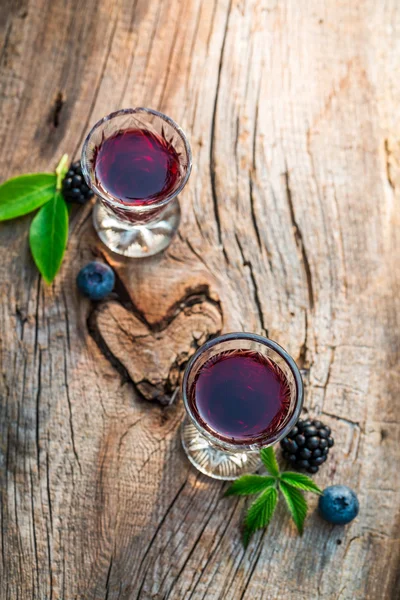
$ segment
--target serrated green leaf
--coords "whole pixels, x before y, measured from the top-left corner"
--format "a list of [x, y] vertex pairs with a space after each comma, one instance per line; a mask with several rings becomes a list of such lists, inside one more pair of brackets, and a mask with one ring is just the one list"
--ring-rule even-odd
[[252, 534], [258, 529], [266, 527], [269, 523], [273, 515], [277, 502], [277, 491], [275, 487], [269, 487], [252, 503], [247, 512], [245, 519], [245, 528], [243, 538], [244, 545], [247, 546], [248, 543]]
[[291, 515], [295, 523], [300, 535], [302, 535], [304, 526], [304, 522], [306, 517], [307, 511], [307, 503], [304, 497], [300, 491], [288, 485], [284, 482], [280, 480], [279, 486]]
[[279, 467], [276, 458], [274, 450], [271, 446], [267, 448], [262, 448], [260, 452], [261, 459], [263, 463], [271, 475], [275, 476], [279, 476]]
[[255, 475], [244, 475], [233, 482], [224, 495], [226, 496], [237, 495], [249, 495], [258, 493], [271, 486], [275, 485], [276, 481], [274, 477]]
[[312, 492], [318, 494], [322, 494], [322, 491], [315, 483], [311, 478], [303, 474], [289, 471], [286, 471], [281, 474], [281, 480], [292, 487], [306, 491]]
[[56, 190], [56, 175], [49, 173], [39, 173], [35, 174], [28, 174], [9, 179], [0, 186], [0, 221], [9, 220], [29, 213], [42, 206], [53, 198]]
[[42, 207], [33, 220], [31, 224], [29, 238], [31, 251], [37, 267], [47, 284], [52, 282], [60, 267], [67, 243], [68, 237], [68, 214], [65, 202], [61, 194], [56, 192], [52, 200]]
[[60, 160], [56, 168], [56, 172], [57, 180], [56, 187], [58, 191], [60, 191], [62, 187], [62, 182], [69, 168], [69, 165], [68, 154], [64, 154]]

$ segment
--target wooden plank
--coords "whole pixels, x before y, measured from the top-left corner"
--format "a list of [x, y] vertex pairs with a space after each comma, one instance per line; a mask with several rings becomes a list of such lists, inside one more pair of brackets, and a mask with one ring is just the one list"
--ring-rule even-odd
[[[2, 255], [0, 453], [1, 527], [0, 598], [253, 600], [274, 598], [379, 599], [399, 598], [399, 402], [399, 219], [400, 159], [398, 111], [400, 10], [397, 1], [346, 3], [335, 0], [303, 3], [248, 0], [100, 0], [74, 1], [22, 0], [4, 3], [0, 21], [0, 159], [2, 179], [22, 172], [52, 169], [64, 151], [78, 158], [82, 141], [91, 124], [113, 109], [138, 105], [150, 106], [171, 115], [189, 133], [194, 157], [193, 175], [181, 198], [183, 219], [179, 235], [166, 254], [139, 263], [109, 255], [91, 230], [90, 207], [73, 213], [68, 255], [54, 286], [46, 288], [34, 269], [26, 241], [30, 217], [0, 225]], [[337, 442], [328, 463], [315, 478], [320, 486], [345, 482], [359, 493], [361, 516], [347, 528], [330, 527], [312, 511], [303, 538], [298, 538], [282, 506], [267, 532], [257, 534], [245, 552], [239, 534], [244, 502], [222, 498], [223, 485], [193, 472], [181, 450], [177, 431], [184, 413], [180, 399], [168, 404], [188, 356], [209, 336], [228, 330], [249, 330], [269, 335], [284, 345], [308, 373], [306, 407], [331, 425]], [[115, 267], [119, 279], [114, 297], [96, 306], [78, 296], [74, 281], [79, 267], [98, 255]]]

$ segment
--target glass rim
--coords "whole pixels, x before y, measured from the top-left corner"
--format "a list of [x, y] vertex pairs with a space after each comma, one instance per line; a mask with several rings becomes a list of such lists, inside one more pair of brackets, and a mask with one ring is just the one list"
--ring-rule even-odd
[[[183, 402], [187, 414], [200, 433], [206, 437], [212, 443], [225, 449], [235, 452], [242, 452], [246, 450], [254, 451], [263, 447], [268, 447], [277, 443], [286, 436], [295, 425], [300, 416], [304, 400], [304, 387], [303, 382], [299, 368], [287, 351], [276, 342], [266, 337], [256, 334], [248, 332], [232, 332], [215, 337], [204, 344], [196, 351], [187, 363], [181, 385]], [[288, 365], [293, 375], [296, 386], [296, 404], [293, 412], [290, 418], [284, 427], [265, 444], [249, 444], [245, 442], [233, 444], [219, 438], [208, 430], [201, 426], [191, 410], [187, 393], [189, 376], [197, 359], [206, 351], [215, 346], [221, 343], [237, 340], [245, 340], [257, 342], [275, 351]]]
[[[108, 204], [110, 204], [114, 207], [125, 210], [128, 212], [147, 212], [163, 206], [167, 204], [183, 190], [189, 178], [192, 167], [192, 154], [190, 145], [186, 135], [182, 129], [173, 119], [162, 113], [154, 109], [142, 107], [120, 109], [110, 113], [99, 120], [92, 126], [83, 143], [80, 162], [81, 162], [82, 173], [87, 184], [92, 190]], [[136, 114], [140, 112], [148, 113], [160, 118], [169, 124], [175, 130], [182, 140], [187, 157], [187, 169], [186, 173], [177, 189], [165, 197], [161, 201], [139, 206], [125, 204], [112, 195], [99, 188], [95, 183], [90, 175], [89, 168], [90, 162], [87, 156], [88, 147], [91, 139], [96, 130], [100, 128], [104, 123], [122, 115]]]

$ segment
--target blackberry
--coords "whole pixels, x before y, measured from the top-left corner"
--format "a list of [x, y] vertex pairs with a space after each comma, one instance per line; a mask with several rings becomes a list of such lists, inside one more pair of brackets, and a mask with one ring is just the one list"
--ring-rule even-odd
[[321, 465], [326, 461], [329, 450], [334, 444], [334, 440], [331, 436], [331, 429], [318, 420], [302, 420], [300, 419], [288, 435], [280, 443], [283, 451], [283, 455], [297, 470], [305, 469], [310, 473], [316, 473]]
[[93, 195], [92, 190], [87, 186], [82, 173], [80, 161], [71, 164], [62, 184], [62, 192], [65, 200], [70, 203], [76, 203], [82, 205], [86, 203]]

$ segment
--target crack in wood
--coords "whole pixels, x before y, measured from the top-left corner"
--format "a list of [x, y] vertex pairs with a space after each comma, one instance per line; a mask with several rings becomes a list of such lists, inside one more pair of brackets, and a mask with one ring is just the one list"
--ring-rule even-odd
[[222, 68], [225, 50], [225, 46], [229, 24], [229, 19], [231, 12], [232, 4], [232, 0], [230, 0], [226, 18], [220, 56], [216, 88], [211, 125], [210, 138], [210, 154], [209, 158], [210, 170], [211, 188], [215, 219], [217, 227], [218, 242], [222, 248], [222, 251], [227, 262], [229, 263], [226, 250], [223, 244], [222, 233], [218, 204], [218, 199], [216, 187], [215, 158], [215, 142], [216, 138], [215, 131], [217, 109], [221, 80]]
[[210, 521], [213, 516], [213, 512], [211, 510], [209, 515], [197, 536], [186, 558], [181, 567], [170, 588], [166, 596], [165, 595], [165, 600], [168, 600], [172, 591], [180, 576], [184, 571], [200, 540], [206, 528]]
[[339, 204], [335, 185], [333, 185], [333, 196], [335, 203], [337, 215], [337, 223], [339, 235], [339, 243], [340, 247], [343, 270], [342, 285], [343, 283], [344, 295], [347, 300], [348, 290], [347, 273], [345, 251], [345, 247], [343, 235], [343, 228], [341, 222], [340, 214], [339, 209]]
[[[211, 561], [215, 556], [218, 549], [219, 548], [227, 530], [230, 525], [239, 503], [241, 499], [238, 498], [234, 506], [223, 530], [221, 534], [219, 535], [218, 540], [214, 548], [207, 558], [205, 565], [201, 568], [199, 576], [195, 585], [188, 598], [188, 600], [191, 600], [202, 577]], [[208, 591], [212, 583], [213, 579], [211, 579], [208, 584], [202, 599], [206, 600]]]
[[321, 414], [335, 420], [343, 422], [352, 426], [357, 427], [362, 431], [362, 428], [360, 422], [351, 420], [343, 417], [322, 411]]
[[335, 358], [336, 347], [332, 346], [331, 350], [331, 354], [329, 363], [327, 376], [324, 386], [323, 384], [324, 393], [323, 400], [323, 404], [325, 404], [327, 389], [330, 381], [332, 368]]
[[87, 112], [87, 118], [86, 120], [77, 144], [72, 155], [73, 157], [78, 153], [78, 149], [82, 147], [83, 140], [88, 128], [99, 93], [101, 85], [102, 84], [106, 68], [111, 52], [111, 50], [115, 35], [118, 21], [118, 9], [116, 12], [116, 16], [109, 39], [107, 44], [105, 56], [100, 69], [99, 76], [94, 92], [92, 100], [88, 111]]
[[299, 365], [300, 370], [306, 370], [309, 376], [309, 373], [310, 366], [307, 362], [307, 353], [308, 347], [307, 349], [308, 333], [308, 315], [307, 310], [304, 311], [305, 325], [305, 331], [303, 345], [302, 343], [297, 361], [298, 367]]
[[35, 321], [34, 344], [34, 356], [36, 357], [38, 346], [39, 324], [39, 308], [40, 298], [41, 280], [40, 276], [37, 276], [37, 284], [36, 295], [35, 306], [36, 304], [35, 311]]
[[50, 595], [49, 600], [53, 600], [53, 574], [52, 561], [51, 548], [50, 535], [48, 527], [48, 525], [46, 522], [46, 530], [47, 546], [48, 562], [49, 576], [48, 581], [49, 579]]
[[7, 65], [7, 52], [10, 40], [10, 38], [12, 30], [12, 22], [10, 18], [10, 21], [7, 26], [6, 33], [5, 31], [4, 43], [0, 53], [0, 65], [5, 66]]
[[297, 245], [301, 253], [306, 280], [308, 292], [309, 306], [312, 311], [314, 308], [314, 296], [312, 276], [309, 262], [303, 238], [303, 236], [296, 219], [294, 209], [290, 184], [289, 173], [287, 169], [284, 174], [286, 194], [286, 196], [289, 208], [290, 216], [294, 232]]
[[5, 573], [6, 569], [6, 555], [5, 532], [5, 526], [4, 505], [3, 494], [0, 494], [0, 502], [1, 524], [0, 530], [1, 540], [1, 547], [2, 561], [3, 573]]
[[238, 235], [235, 232], [235, 238], [242, 258], [243, 266], [248, 268], [253, 287], [253, 291], [254, 299], [258, 314], [261, 326], [266, 336], [268, 337], [268, 330], [265, 324], [264, 319], [261, 300], [257, 283], [253, 270], [253, 266], [251, 262], [245, 258], [243, 249]]
[[30, 497], [31, 509], [32, 523], [33, 543], [34, 547], [35, 563], [36, 575], [37, 589], [38, 595], [40, 587], [39, 588], [40, 575], [39, 573], [40, 565], [38, 553], [38, 548], [36, 532], [35, 518], [34, 495], [34, 487], [33, 482], [32, 471], [30, 471], [30, 475], [31, 491]]
[[49, 454], [47, 450], [46, 455], [46, 484], [47, 496], [48, 500], [49, 514], [51, 528], [52, 534], [53, 532], [53, 517], [52, 502], [51, 498], [50, 481], [50, 475]]
[[[178, 231], [178, 234], [181, 240], [185, 243], [186, 243], [190, 250], [198, 259], [205, 267], [207, 271], [212, 272], [209, 265], [206, 262], [202, 256], [194, 247], [190, 241], [189, 238], [181, 236]], [[222, 311], [222, 306], [221, 309]]]
[[[249, 182], [249, 188], [250, 208], [250, 212], [254, 230], [256, 235], [257, 242], [260, 250], [262, 253], [262, 244], [259, 229], [257, 225], [257, 221], [255, 213], [255, 203], [253, 191], [253, 181], [250, 175]], [[272, 266], [269, 260], [270, 268], [272, 271]]]
[[55, 128], [59, 127], [61, 113], [65, 104], [66, 100], [66, 98], [62, 91], [59, 91], [55, 99], [54, 103], [54, 107], [52, 113], [52, 123]]
[[[133, 64], [134, 64], [134, 60], [136, 53], [136, 45], [132, 50], [128, 66], [126, 70], [127, 75], [126, 75], [123, 86], [119, 101], [119, 105], [122, 106], [124, 98], [129, 82]], [[153, 31], [151, 38], [147, 60], [144, 71], [146, 73], [154, 37], [154, 33]], [[138, 2], [138, 0], [134, 0], [134, 3], [132, 12], [131, 27], [134, 22], [134, 19]], [[158, 25], [158, 20], [154, 30], [155, 31]], [[111, 50], [112, 43], [110, 47]]]
[[24, 328], [26, 323], [28, 319], [24, 311], [18, 306], [16, 306], [15, 311], [16, 318], [20, 325], [20, 339], [22, 342], [24, 335]]
[[178, 37], [177, 33], [178, 29], [181, 25], [181, 14], [183, 7], [185, 3], [181, 2], [183, 3], [179, 3], [179, 9], [178, 16], [176, 20], [175, 28], [173, 33], [171, 46], [166, 65], [164, 68], [166, 74], [165, 75], [161, 96], [159, 103], [160, 110], [163, 106], [163, 102], [171, 71], [172, 59]]
[[109, 596], [110, 588], [110, 580], [113, 563], [113, 556], [111, 555], [110, 561], [107, 573], [106, 581], [105, 585], [106, 591], [105, 600], [108, 600]]
[[64, 378], [66, 394], [67, 401], [69, 414], [69, 422], [71, 438], [72, 447], [75, 458], [79, 468], [80, 473], [82, 474], [82, 470], [80, 462], [75, 443], [75, 436], [73, 422], [72, 409], [72, 405], [69, 391], [69, 387], [67, 367], [67, 354], [68, 353], [64, 352]]
[[121, 376], [122, 384], [129, 383], [134, 384], [126, 368], [121, 362], [111, 351], [101, 334], [98, 328], [96, 319], [98, 308], [89, 313], [87, 320], [87, 326], [88, 332], [102, 354], [112, 366], [119, 374]]
[[36, 425], [35, 429], [36, 437], [36, 451], [38, 474], [40, 479], [40, 407], [41, 385], [41, 377], [42, 355], [42, 351], [40, 348], [39, 350], [38, 366], [37, 383], [36, 404], [35, 409], [36, 407]]
[[256, 556], [252, 565], [250, 569], [249, 574], [244, 585], [243, 591], [239, 599], [239, 600], [243, 600], [247, 591], [248, 591], [248, 587], [257, 565], [261, 555], [262, 549], [262, 545], [264, 538], [266, 534], [266, 530], [264, 529], [261, 534], [255, 553]]
[[[274, 247], [274, 251], [279, 255], [280, 267], [282, 270], [284, 276], [283, 279], [283, 283], [285, 287], [285, 292], [287, 297], [289, 297], [289, 293], [287, 289], [287, 281], [290, 280], [291, 275], [287, 271], [286, 264], [285, 266], [286, 258], [280, 247], [280, 244], [275, 242], [273, 245]], [[269, 187], [272, 199], [274, 203], [274, 207], [277, 212], [281, 212], [281, 203], [276, 194], [274, 188], [272, 184], [270, 184]], [[271, 272], [273, 272], [272, 263], [270, 260], [270, 252], [267, 254], [270, 265]]]
[[[154, 532], [141, 560], [138, 570], [138, 573], [140, 573], [142, 567], [154, 543], [157, 536], [169, 514], [179, 497], [187, 483], [187, 477], [179, 488], [177, 492], [168, 506], [166, 511], [162, 517]], [[144, 574], [142, 582], [139, 588], [136, 600], [140, 600], [140, 595], [146, 581], [147, 569]]]
[[[210, 502], [204, 511], [204, 515], [206, 518], [206, 523], [202, 526], [200, 534], [198, 535], [194, 544], [190, 549], [189, 554], [192, 555], [202, 536], [211, 518], [214, 514], [214, 511], [219, 501], [219, 494], [211, 496]], [[168, 541], [160, 551], [161, 555], [165, 553], [169, 545], [170, 540], [178, 534], [187, 517], [190, 513], [193, 500], [196, 496], [196, 489], [194, 484], [193, 487], [193, 496], [189, 500], [186, 511], [183, 517], [180, 521], [178, 527], [171, 535]], [[159, 587], [160, 591], [168, 575], [168, 571], [162, 581]], [[197, 482], [201, 474], [197, 473], [195, 482]], [[188, 555], [184, 561], [186, 565], [190, 557]], [[172, 585], [175, 585], [178, 578], [176, 576]], [[207, 517], [208, 513], [211, 516]], [[217, 490], [220, 488], [213, 488]], [[214, 501], [215, 503], [214, 508], [213, 506]]]
[[62, 295], [64, 307], [64, 311], [65, 325], [67, 344], [68, 350], [70, 353], [71, 349], [70, 326], [69, 321], [69, 316], [68, 305], [66, 296], [65, 291], [66, 290], [62, 289]]
[[386, 177], [389, 184], [393, 191], [395, 190], [395, 185], [392, 177], [391, 170], [390, 160], [391, 152], [388, 139], [384, 139], [384, 143], [385, 159]]
[[[256, 171], [256, 158], [257, 136], [257, 132], [259, 116], [259, 107], [262, 78], [260, 74], [258, 89], [256, 97], [256, 106], [253, 132], [252, 153], [252, 171], [249, 175], [249, 188], [250, 202], [251, 216], [254, 230], [255, 230], [257, 240], [261, 253], [263, 248], [255, 211], [255, 203], [253, 187], [253, 181], [252, 177]], [[267, 253], [268, 260], [271, 272], [272, 272], [272, 266], [268, 251]]]

